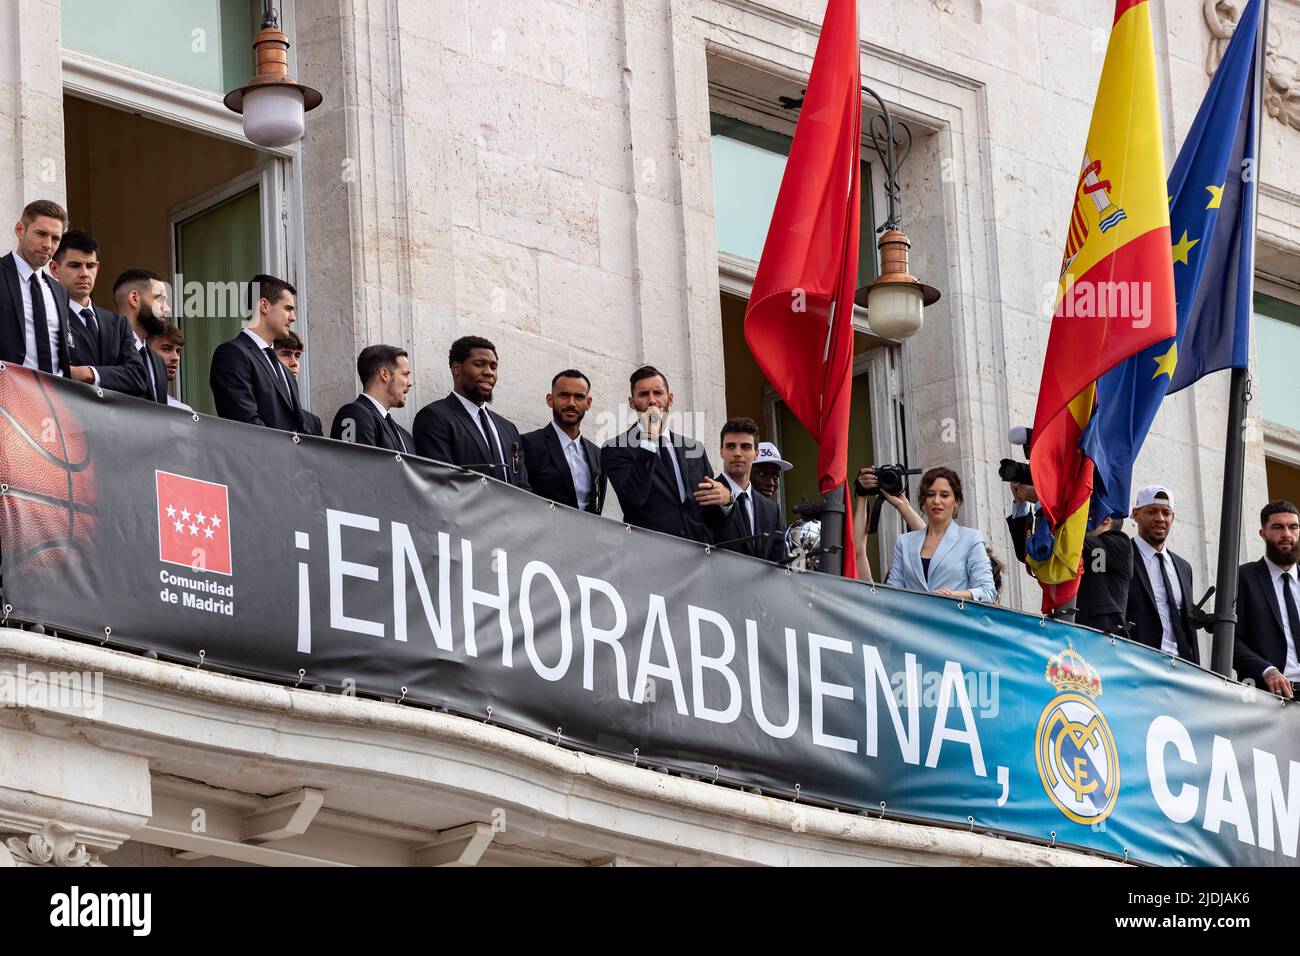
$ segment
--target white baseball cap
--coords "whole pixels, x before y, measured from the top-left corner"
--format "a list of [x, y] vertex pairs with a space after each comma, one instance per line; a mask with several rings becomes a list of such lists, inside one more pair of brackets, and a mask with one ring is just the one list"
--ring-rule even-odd
[[789, 470], [794, 466], [782, 458], [776, 445], [770, 442], [761, 442], [755, 464], [770, 463], [779, 465], [781, 473]]
[[1176, 511], [1172, 495], [1165, 486], [1157, 485], [1149, 485], [1142, 488], [1137, 495], [1135, 507], [1139, 509], [1154, 504], [1166, 505], [1172, 511]]

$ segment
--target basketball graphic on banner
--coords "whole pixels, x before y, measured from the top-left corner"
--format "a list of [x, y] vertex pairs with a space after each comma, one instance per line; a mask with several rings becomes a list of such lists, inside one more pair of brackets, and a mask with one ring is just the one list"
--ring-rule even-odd
[[0, 521], [0, 546], [4, 549], [6, 565], [13, 570], [60, 567], [95, 530], [95, 488], [85, 431], [51, 388], [32, 370], [6, 363], [0, 369], [0, 482], [5, 486]]

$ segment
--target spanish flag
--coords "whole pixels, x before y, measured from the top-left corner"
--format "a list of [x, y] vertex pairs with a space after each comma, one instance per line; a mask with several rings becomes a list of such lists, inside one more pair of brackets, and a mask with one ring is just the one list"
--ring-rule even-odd
[[1034, 484], [1045, 517], [1027, 547], [1029, 563], [1044, 590], [1044, 612], [1068, 603], [1077, 592], [1093, 477], [1093, 464], [1080, 448], [1080, 440], [1094, 412], [1097, 378], [1130, 356], [1174, 334], [1176, 327], [1171, 243], [1159, 106], [1148, 0], [1118, 0], [1075, 192], [1037, 405], [1030, 461]]

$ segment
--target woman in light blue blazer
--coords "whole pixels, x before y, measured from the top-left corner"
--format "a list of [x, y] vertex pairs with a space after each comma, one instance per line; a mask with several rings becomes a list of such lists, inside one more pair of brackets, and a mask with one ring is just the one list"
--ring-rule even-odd
[[922, 514], [926, 522], [925, 529], [905, 533], [897, 539], [886, 584], [907, 589], [990, 603], [997, 601], [992, 570], [983, 535], [979, 530], [960, 526], [956, 522], [957, 512], [963, 500], [960, 477], [951, 469], [939, 467], [928, 470], [921, 478], [919, 493]]

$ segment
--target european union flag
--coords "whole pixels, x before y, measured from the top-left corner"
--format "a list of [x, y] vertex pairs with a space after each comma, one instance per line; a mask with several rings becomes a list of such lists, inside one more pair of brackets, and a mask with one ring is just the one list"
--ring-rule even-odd
[[1252, 313], [1253, 237], [1259, 108], [1255, 95], [1256, 52], [1262, 0], [1251, 0], [1241, 17], [1168, 180], [1177, 319], [1177, 335], [1130, 357], [1098, 380], [1097, 407], [1081, 443], [1094, 464], [1103, 514], [1128, 515], [1133, 466], [1163, 397], [1217, 370], [1248, 365], [1249, 325]]

